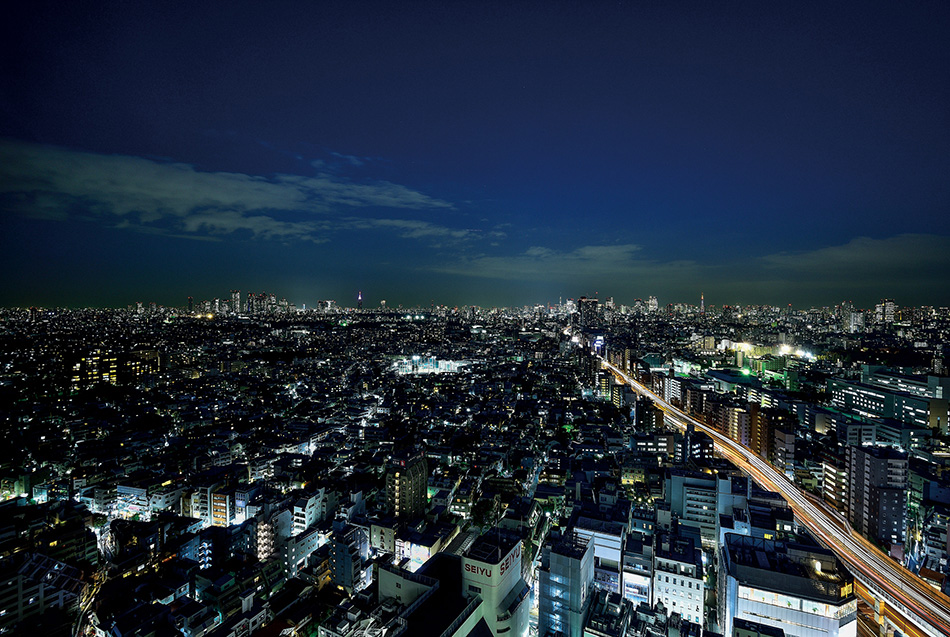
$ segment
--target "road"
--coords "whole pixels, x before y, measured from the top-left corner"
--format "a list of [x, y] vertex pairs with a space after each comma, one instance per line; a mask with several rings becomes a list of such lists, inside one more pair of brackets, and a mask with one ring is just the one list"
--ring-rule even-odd
[[950, 635], [950, 599], [892, 560], [866, 539], [854, 532], [840, 514], [812, 501], [782, 473], [744, 447], [681, 411], [612, 364], [603, 361], [604, 365], [641, 395], [649, 397], [677, 425], [684, 428], [688, 423], [712, 437], [718, 452], [752, 476], [764, 488], [780, 493], [790, 505], [799, 521], [838, 555], [852, 571], [877, 591], [884, 594], [889, 615], [894, 617], [898, 625], [910, 623], [916, 625], [919, 631], [905, 630], [905, 634], [915, 632], [936, 637]]

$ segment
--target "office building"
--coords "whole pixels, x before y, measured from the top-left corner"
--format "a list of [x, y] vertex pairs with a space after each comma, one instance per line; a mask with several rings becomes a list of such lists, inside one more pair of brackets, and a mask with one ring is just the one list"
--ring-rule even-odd
[[580, 297], [577, 303], [579, 318], [579, 324], [581, 328], [589, 328], [598, 324], [599, 320], [599, 301], [595, 298]]
[[829, 378], [827, 382], [828, 391], [832, 397], [832, 406], [866, 418], [892, 418], [905, 423], [938, 430], [947, 434], [948, 399], [921, 395], [899, 390], [895, 384], [893, 389], [873, 384], [845, 380], [837, 378]]

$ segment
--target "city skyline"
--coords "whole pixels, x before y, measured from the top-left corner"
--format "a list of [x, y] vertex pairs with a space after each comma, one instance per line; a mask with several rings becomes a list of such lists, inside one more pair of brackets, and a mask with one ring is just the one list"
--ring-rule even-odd
[[950, 305], [950, 173], [949, 60], [943, 45], [950, 9], [939, 3], [837, 5], [833, 7], [675, 7], [614, 3], [443, 6], [439, 4], [323, 3], [317, 8], [237, 4], [224, 16], [208, 5], [177, 9], [130, 3], [93, 13], [83, 7], [40, 2], [14, 8], [2, 28], [6, 71], [0, 75], [0, 263], [5, 275], [0, 306], [121, 307], [138, 300], [180, 307], [186, 295], [211, 299], [231, 289], [278, 290], [292, 302], [330, 298], [347, 307], [362, 289], [365, 307], [447, 305], [514, 306], [596, 295], [626, 303], [655, 294], [666, 302], [772, 305], [872, 307], [886, 297], [906, 306]]
[[688, 311], [704, 317], [707, 311], [717, 313], [738, 310], [770, 309], [774, 311], [792, 310], [796, 311], [835, 310], [868, 314], [881, 313], [887, 306], [890, 316], [887, 322], [895, 321], [895, 312], [902, 310], [927, 309], [935, 313], [945, 310], [945, 306], [923, 305], [918, 306], [903, 304], [894, 299], [880, 298], [866, 306], [860, 306], [847, 299], [830, 305], [767, 303], [755, 304], [706, 303], [703, 293], [698, 299], [661, 299], [652, 294], [632, 299], [617, 299], [609, 294], [579, 295], [532, 303], [517, 303], [510, 305], [483, 305], [463, 302], [453, 306], [432, 301], [428, 304], [409, 305], [381, 298], [372, 298], [373, 304], [364, 305], [364, 293], [360, 289], [349, 299], [288, 298], [281, 293], [266, 289], [258, 291], [231, 288], [228, 292], [205, 297], [179, 294], [179, 302], [164, 304], [140, 296], [117, 305], [57, 306], [53, 305], [9, 306], [0, 309], [15, 310], [112, 310], [135, 309], [142, 311], [154, 309], [171, 310], [183, 310], [189, 313], [253, 313], [327, 311], [385, 311], [396, 312], [406, 309], [412, 310], [477, 308], [483, 310], [523, 310], [542, 308], [581, 315], [582, 311], [578, 305], [586, 299], [595, 302], [599, 309], [624, 313], [663, 313], [669, 311]]

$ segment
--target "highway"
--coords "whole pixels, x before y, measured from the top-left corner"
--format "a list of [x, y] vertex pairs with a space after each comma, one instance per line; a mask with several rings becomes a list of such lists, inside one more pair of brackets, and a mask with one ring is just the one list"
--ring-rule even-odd
[[[720, 454], [748, 473], [764, 488], [780, 493], [787, 501], [800, 522], [837, 554], [840, 558], [877, 598], [883, 596], [890, 617], [896, 615], [895, 622], [899, 625], [905, 620], [905, 634], [918, 634], [940, 637], [950, 635], [950, 599], [892, 560], [866, 539], [854, 532], [840, 513], [814, 501], [807, 496], [784, 475], [746, 448], [684, 413], [610, 363], [602, 359], [604, 365], [637, 392], [652, 399], [669, 419], [684, 428], [688, 423], [712, 437]], [[907, 630], [915, 627], [920, 630]]]

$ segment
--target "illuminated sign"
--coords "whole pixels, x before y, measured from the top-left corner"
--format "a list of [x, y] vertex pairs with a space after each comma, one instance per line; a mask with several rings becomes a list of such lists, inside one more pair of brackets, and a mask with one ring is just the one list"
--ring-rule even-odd
[[[496, 577], [500, 579], [509, 575], [513, 572], [520, 573], [520, 564], [522, 555], [520, 542], [518, 542], [507, 555], [496, 565], [473, 560], [463, 562], [463, 568], [464, 572], [478, 577], [479, 579], [492, 580]], [[493, 586], [497, 585], [497, 582], [486, 581], [483, 583]]]

